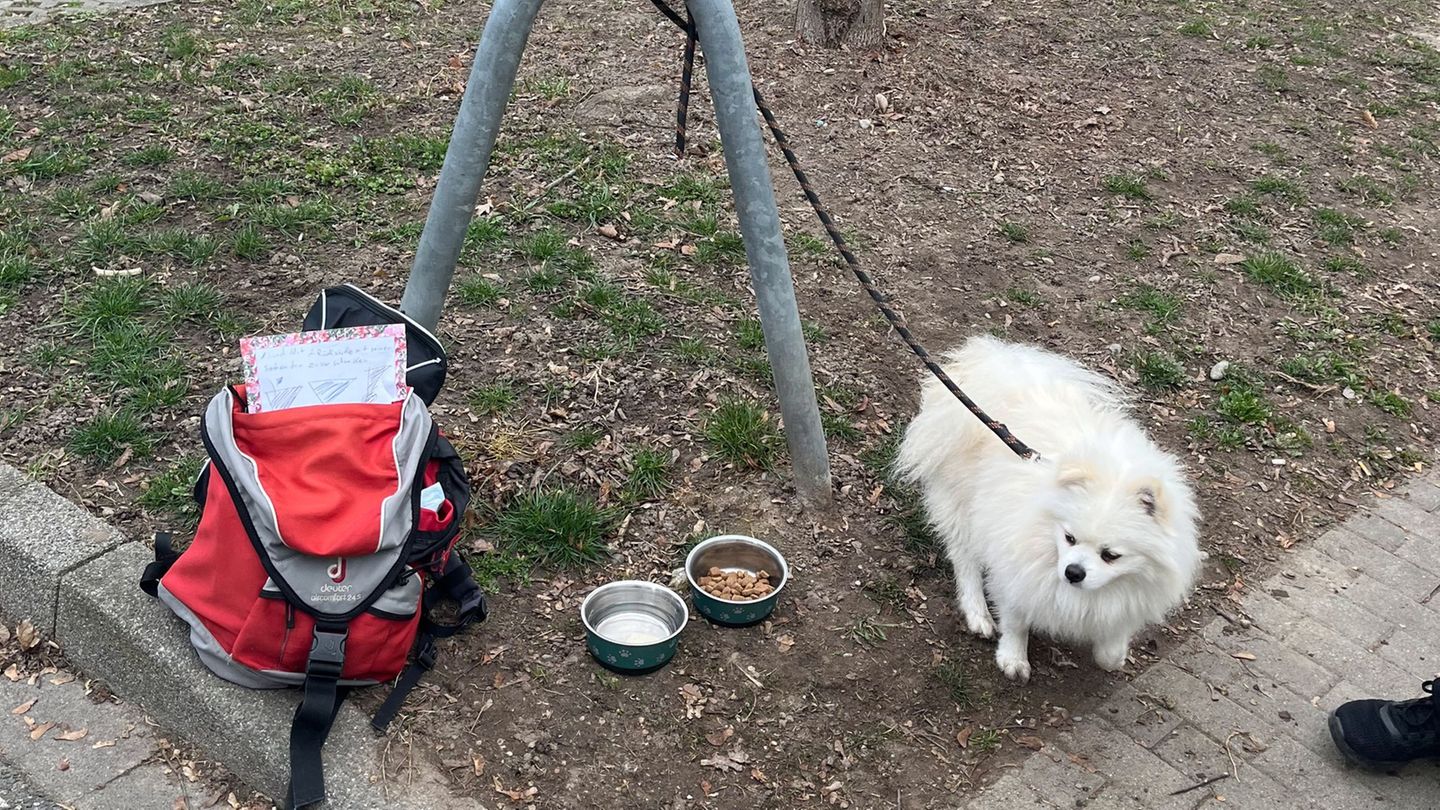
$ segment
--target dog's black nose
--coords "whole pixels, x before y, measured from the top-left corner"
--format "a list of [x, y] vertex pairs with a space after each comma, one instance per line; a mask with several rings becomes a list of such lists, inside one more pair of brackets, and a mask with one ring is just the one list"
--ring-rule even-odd
[[1084, 580], [1086, 576], [1086, 569], [1081, 565], [1072, 563], [1066, 567], [1064, 573], [1067, 580], [1073, 584], [1077, 584]]

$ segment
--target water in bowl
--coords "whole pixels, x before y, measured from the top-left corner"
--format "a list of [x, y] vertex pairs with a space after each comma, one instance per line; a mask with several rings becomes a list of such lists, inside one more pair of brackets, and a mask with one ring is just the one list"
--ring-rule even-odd
[[602, 637], [613, 643], [629, 646], [641, 646], [661, 642], [671, 635], [671, 627], [660, 617], [642, 612], [621, 612], [606, 617], [595, 627], [595, 631]]

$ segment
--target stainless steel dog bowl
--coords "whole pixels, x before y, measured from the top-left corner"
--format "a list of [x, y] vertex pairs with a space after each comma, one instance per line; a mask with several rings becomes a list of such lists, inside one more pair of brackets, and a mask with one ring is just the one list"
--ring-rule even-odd
[[[790, 577], [788, 566], [783, 557], [774, 547], [753, 537], [742, 535], [724, 535], [708, 539], [696, 545], [686, 558], [685, 570], [697, 611], [711, 621], [725, 626], [742, 627], [760, 622], [771, 613]], [[741, 571], [756, 575], [763, 570], [770, 573], [773, 590], [762, 598], [744, 601], [728, 600], [711, 595], [699, 586], [699, 579], [707, 574], [712, 567], [726, 572]]]
[[580, 608], [581, 618], [586, 630], [588, 648], [597, 661], [608, 669], [624, 674], [642, 674], [659, 669], [672, 658], [677, 648], [679, 637], [688, 621], [688, 610], [682, 598], [670, 588], [644, 581], [626, 580], [604, 584], [587, 595]]

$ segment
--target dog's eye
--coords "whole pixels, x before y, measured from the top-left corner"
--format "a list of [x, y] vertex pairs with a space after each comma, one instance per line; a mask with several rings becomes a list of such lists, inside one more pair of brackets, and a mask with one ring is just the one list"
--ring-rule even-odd
[[1065, 533], [1065, 540], [1068, 545], [1072, 546], [1076, 545], [1077, 541], [1075, 537], [1069, 533]]
[[1122, 555], [1108, 549], [1102, 549], [1101, 556], [1100, 554], [1102, 560], [1107, 563], [1112, 563], [1122, 557]]

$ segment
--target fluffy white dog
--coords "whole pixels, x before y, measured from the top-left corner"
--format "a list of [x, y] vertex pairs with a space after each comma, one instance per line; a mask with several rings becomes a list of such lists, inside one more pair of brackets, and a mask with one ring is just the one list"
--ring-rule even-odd
[[1039, 463], [1019, 458], [933, 378], [924, 383], [921, 411], [907, 429], [897, 463], [902, 474], [921, 485], [928, 518], [943, 540], [955, 573], [959, 606], [971, 631], [989, 638], [997, 630], [985, 596], [994, 602], [1001, 632], [995, 660], [1009, 679], [1029, 678], [1028, 640], [1031, 629], [1060, 640], [1091, 643], [1096, 664], [1109, 672], [1124, 667], [1132, 635], [1178, 606], [1192, 588], [1201, 556], [1197, 542], [1198, 509], [1179, 460], [1158, 448], [1127, 413], [1127, 400], [1120, 386], [1056, 354], [987, 337], [976, 337], [946, 357], [945, 370], [973, 399], [1043, 456]]

